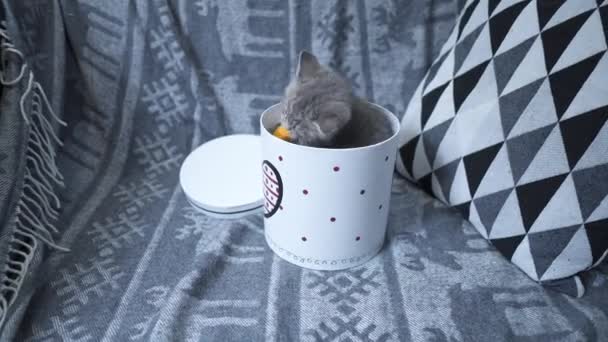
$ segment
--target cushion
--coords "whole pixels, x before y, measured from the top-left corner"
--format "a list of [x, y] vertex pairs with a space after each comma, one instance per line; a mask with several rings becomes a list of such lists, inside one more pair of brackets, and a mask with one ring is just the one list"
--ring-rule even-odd
[[599, 264], [606, 256], [608, 249], [608, 1], [473, 0], [467, 2], [451, 35], [418, 88], [403, 117], [398, 171], [447, 204], [456, 208], [507, 258], [533, 279], [575, 296], [582, 296], [584, 288], [577, 274]]

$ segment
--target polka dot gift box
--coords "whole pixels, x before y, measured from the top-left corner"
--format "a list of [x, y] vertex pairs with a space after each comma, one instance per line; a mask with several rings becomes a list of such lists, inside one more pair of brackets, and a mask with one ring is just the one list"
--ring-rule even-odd
[[391, 134], [379, 143], [363, 147], [338, 149], [316, 148], [298, 145], [282, 140], [271, 134], [279, 122], [280, 108], [276, 105], [263, 112], [261, 119], [262, 159], [261, 163], [265, 234], [268, 245], [278, 256], [301, 267], [323, 270], [335, 270], [349, 268], [363, 263], [377, 254], [383, 245], [387, 224], [392, 181], [397, 148], [398, 119], [388, 110], [367, 102], [361, 110], [385, 119], [391, 128]]

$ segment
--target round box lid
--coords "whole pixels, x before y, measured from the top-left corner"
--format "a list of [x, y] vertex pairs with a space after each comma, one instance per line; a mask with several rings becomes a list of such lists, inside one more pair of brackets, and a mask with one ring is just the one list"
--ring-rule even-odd
[[180, 183], [185, 194], [191, 204], [205, 213], [211, 216], [226, 218], [240, 217], [262, 209], [263, 203], [263, 198], [261, 182], [262, 177], [261, 164], [261, 152], [260, 137], [256, 135], [249, 135], [240, 134], [221, 137], [207, 142], [197, 148], [186, 157], [180, 169]]

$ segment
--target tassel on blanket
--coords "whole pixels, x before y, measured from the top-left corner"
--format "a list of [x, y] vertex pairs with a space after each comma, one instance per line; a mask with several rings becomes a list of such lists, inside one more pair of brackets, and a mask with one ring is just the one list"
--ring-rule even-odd
[[[67, 124], [56, 116], [40, 84], [34, 79], [33, 72], [27, 68], [23, 54], [12, 44], [7, 32], [5, 22], [0, 22], [0, 83], [5, 87], [17, 85], [26, 78], [27, 86], [19, 101], [20, 111], [28, 131], [23, 182], [16, 208], [15, 221], [15, 229], [12, 234], [7, 258], [0, 286], [0, 327], [4, 324], [9, 306], [15, 301], [39, 242], [61, 251], [69, 251], [55, 243], [52, 234], [58, 232], [53, 223], [59, 217], [60, 202], [54, 191], [54, 185], [63, 186], [63, 178], [56, 165], [56, 152], [53, 144], [63, 145], [53, 129], [53, 122], [64, 126]], [[10, 78], [3, 69], [10, 63], [9, 56], [20, 65], [20, 71], [17, 76]], [[30, 106], [26, 108], [29, 100]]]

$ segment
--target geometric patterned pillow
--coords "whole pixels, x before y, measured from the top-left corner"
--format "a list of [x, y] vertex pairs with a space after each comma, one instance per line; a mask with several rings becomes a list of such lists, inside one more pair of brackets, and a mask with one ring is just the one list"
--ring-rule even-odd
[[402, 122], [398, 171], [447, 204], [456, 208], [504, 255], [534, 280], [575, 296], [582, 296], [584, 288], [577, 274], [599, 264], [608, 253], [608, 0], [468, 0], [457, 24], [411, 101]]

